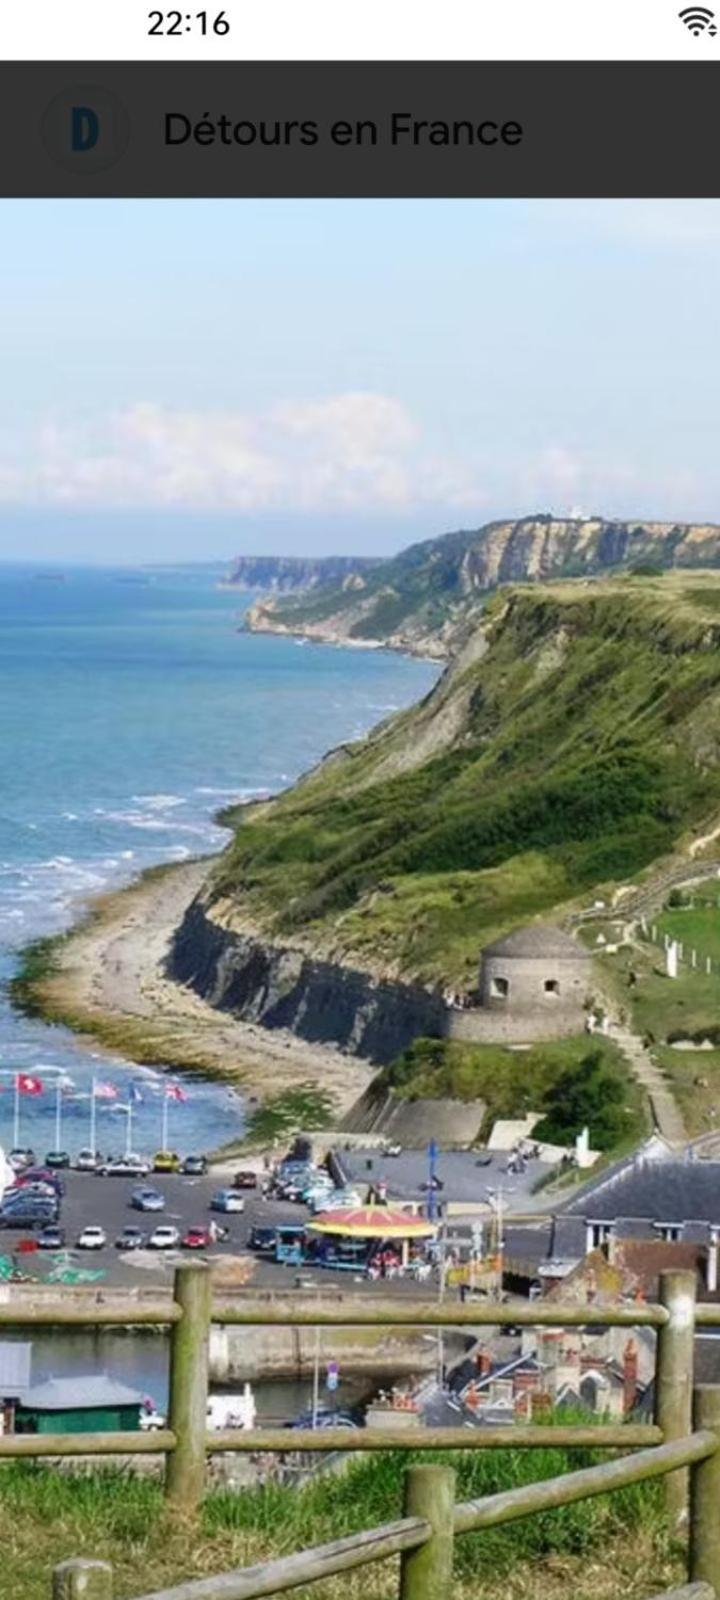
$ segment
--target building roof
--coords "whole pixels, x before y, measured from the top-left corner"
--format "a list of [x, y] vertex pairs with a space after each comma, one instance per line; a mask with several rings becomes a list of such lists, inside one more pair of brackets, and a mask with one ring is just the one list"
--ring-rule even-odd
[[528, 959], [590, 960], [590, 955], [577, 941], [557, 927], [537, 924], [518, 928], [483, 949], [482, 955], [487, 956], [505, 956]]
[[588, 1185], [562, 1208], [563, 1214], [598, 1222], [614, 1222], [619, 1219], [647, 1219], [659, 1223], [703, 1222], [720, 1227], [720, 1161], [695, 1160], [680, 1156], [659, 1161], [642, 1157], [607, 1173]]
[[31, 1380], [32, 1345], [28, 1342], [12, 1341], [0, 1342], [0, 1395], [8, 1399], [20, 1396], [29, 1388]]
[[73, 1377], [51, 1378], [29, 1389], [24, 1398], [24, 1405], [29, 1408], [48, 1411], [143, 1405], [143, 1395], [105, 1374], [83, 1374]]

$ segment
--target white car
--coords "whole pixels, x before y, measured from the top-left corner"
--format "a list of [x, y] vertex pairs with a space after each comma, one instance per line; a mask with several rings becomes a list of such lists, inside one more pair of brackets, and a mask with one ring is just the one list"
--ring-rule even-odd
[[167, 1224], [156, 1227], [150, 1235], [147, 1242], [149, 1248], [160, 1250], [178, 1248], [180, 1243], [180, 1232], [174, 1225]]
[[139, 1420], [139, 1427], [141, 1431], [147, 1432], [164, 1430], [167, 1425], [167, 1419], [163, 1414], [156, 1410], [150, 1411], [145, 1410], [141, 1412]]
[[73, 1163], [76, 1171], [83, 1171], [96, 1172], [99, 1164], [99, 1158], [96, 1152], [87, 1147], [80, 1150]]
[[82, 1249], [93, 1250], [98, 1250], [104, 1248], [107, 1243], [107, 1236], [103, 1228], [95, 1225], [84, 1227], [79, 1236], [77, 1242], [77, 1247]]

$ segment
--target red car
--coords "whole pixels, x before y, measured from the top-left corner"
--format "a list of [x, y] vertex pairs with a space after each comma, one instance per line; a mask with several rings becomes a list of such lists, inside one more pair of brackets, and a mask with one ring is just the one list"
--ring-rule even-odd
[[213, 1242], [210, 1231], [207, 1227], [201, 1226], [193, 1226], [188, 1229], [182, 1238], [181, 1243], [183, 1248], [192, 1249], [207, 1249]]
[[251, 1170], [245, 1169], [237, 1172], [234, 1177], [233, 1182], [233, 1187], [239, 1189], [254, 1189], [258, 1187], [258, 1177], [257, 1173]]

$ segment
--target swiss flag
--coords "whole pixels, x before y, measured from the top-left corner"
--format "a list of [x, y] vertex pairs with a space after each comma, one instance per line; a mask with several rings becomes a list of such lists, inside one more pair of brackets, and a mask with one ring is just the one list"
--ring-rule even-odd
[[187, 1101], [188, 1097], [186, 1092], [180, 1085], [174, 1084], [170, 1084], [166, 1086], [166, 1098], [181, 1102]]
[[19, 1073], [16, 1080], [18, 1091], [23, 1094], [36, 1096], [43, 1092], [43, 1085], [42, 1080], [34, 1076], [26, 1074]]

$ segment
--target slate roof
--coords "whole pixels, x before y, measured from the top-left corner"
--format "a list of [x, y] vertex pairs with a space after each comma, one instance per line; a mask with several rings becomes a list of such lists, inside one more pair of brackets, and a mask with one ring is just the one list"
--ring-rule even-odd
[[590, 961], [590, 955], [577, 941], [557, 927], [538, 924], [516, 929], [483, 949], [482, 954], [486, 956], [506, 956], [530, 959], [554, 958]]
[[641, 1159], [604, 1176], [588, 1186], [567, 1203], [558, 1217], [576, 1217], [599, 1222], [614, 1222], [620, 1218], [669, 1223], [706, 1222], [720, 1227], [720, 1161], [695, 1160], [691, 1158]]
[[51, 1378], [29, 1389], [24, 1398], [23, 1404], [29, 1408], [48, 1411], [142, 1405], [143, 1397], [138, 1391], [130, 1388], [105, 1374], [86, 1374], [75, 1377]]

